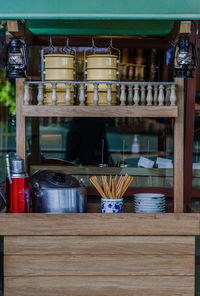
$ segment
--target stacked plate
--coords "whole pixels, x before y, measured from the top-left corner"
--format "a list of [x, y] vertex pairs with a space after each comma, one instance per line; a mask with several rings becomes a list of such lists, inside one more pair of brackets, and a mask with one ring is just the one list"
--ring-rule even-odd
[[165, 198], [164, 194], [145, 193], [141, 193], [139, 194], [135, 194], [134, 197], [134, 209], [135, 213], [161, 213], [165, 212]]

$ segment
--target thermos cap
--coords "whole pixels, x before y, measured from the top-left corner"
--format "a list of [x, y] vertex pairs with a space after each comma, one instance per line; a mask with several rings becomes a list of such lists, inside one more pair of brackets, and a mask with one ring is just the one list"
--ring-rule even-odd
[[20, 174], [24, 173], [24, 160], [17, 157], [16, 158], [11, 160], [11, 169], [10, 169], [12, 174]]

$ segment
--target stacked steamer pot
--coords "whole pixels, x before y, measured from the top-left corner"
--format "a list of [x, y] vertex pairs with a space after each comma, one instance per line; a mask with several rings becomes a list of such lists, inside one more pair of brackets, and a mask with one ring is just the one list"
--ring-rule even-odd
[[[103, 81], [111, 81], [115, 82], [117, 81], [118, 71], [117, 73], [118, 66], [118, 62], [117, 58], [119, 58], [115, 55], [107, 54], [95, 54], [91, 55], [88, 55], [87, 58], [86, 62], [87, 68], [86, 75], [87, 73], [87, 81], [96, 81], [94, 82]], [[105, 84], [99, 84], [98, 87], [98, 94], [99, 98], [98, 105], [106, 105], [108, 104], [107, 99], [107, 85]], [[94, 93], [94, 85], [92, 84], [88, 84], [87, 87], [87, 105], [94, 105], [94, 99], [93, 101]], [[111, 102], [112, 106], [117, 104], [117, 88], [116, 84], [112, 84], [111, 91], [112, 100]]]
[[[70, 54], [58, 53], [52, 53], [50, 54], [45, 54], [44, 57], [44, 67], [45, 81], [74, 81], [74, 55]], [[64, 84], [57, 84], [56, 95], [57, 93], [57, 98], [56, 105], [65, 105], [66, 103], [65, 99], [66, 91], [66, 85]], [[45, 85], [46, 89], [44, 97], [44, 105], [52, 105], [52, 86], [50, 83]], [[70, 104], [73, 105], [74, 103], [74, 87], [75, 86], [71, 85], [71, 100]]]

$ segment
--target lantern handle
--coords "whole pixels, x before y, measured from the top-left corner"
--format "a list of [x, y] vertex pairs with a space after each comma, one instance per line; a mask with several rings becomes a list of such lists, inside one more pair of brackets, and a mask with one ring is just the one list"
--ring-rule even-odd
[[189, 44], [192, 48], [193, 57], [194, 61], [193, 68], [192, 66], [193, 71], [197, 69], [198, 65], [196, 51], [194, 44], [191, 42], [189, 42]]

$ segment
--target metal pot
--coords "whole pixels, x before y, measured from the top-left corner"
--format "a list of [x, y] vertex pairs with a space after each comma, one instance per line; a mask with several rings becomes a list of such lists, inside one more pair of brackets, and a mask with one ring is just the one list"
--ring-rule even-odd
[[69, 175], [62, 173], [44, 170], [40, 171], [36, 171], [30, 178], [31, 189], [32, 207], [33, 212], [40, 213], [82, 213], [85, 211], [85, 207], [87, 199], [87, 191], [85, 187], [81, 187], [79, 182], [73, 177]]

